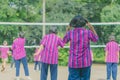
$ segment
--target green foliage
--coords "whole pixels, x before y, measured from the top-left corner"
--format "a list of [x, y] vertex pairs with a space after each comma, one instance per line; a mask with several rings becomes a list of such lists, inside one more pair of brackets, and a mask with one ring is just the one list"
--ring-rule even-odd
[[120, 20], [120, 16], [119, 11], [120, 13], [120, 7], [119, 9], [120, 5], [118, 4], [112, 4], [110, 5], [109, 5], [103, 8], [101, 14], [101, 21], [104, 22], [118, 22]]
[[[118, 4], [114, 4], [116, 3], [108, 5], [102, 9], [101, 16], [101, 21], [104, 22], [119, 22], [120, 20], [120, 16], [119, 11], [120, 13], [120, 7], [119, 9], [120, 5]], [[120, 30], [119, 26], [120, 27], [119, 25], [112, 25], [110, 26], [106, 26], [102, 27], [102, 30], [100, 31], [105, 31], [103, 33], [107, 32], [106, 34], [100, 35], [102, 36], [99, 38], [103, 38], [105, 43], [108, 41], [106, 37], [109, 37], [111, 35], [109, 34], [114, 34], [116, 36], [116, 40], [119, 42], [120, 42], [119, 39], [120, 41], [119, 37], [120, 38], [119, 34]]]
[[[120, 13], [119, 15], [120, 9], [120, 0], [46, 0], [46, 22], [54, 23], [55, 22], [61, 23], [62, 22], [70, 22], [71, 18], [74, 18], [72, 17], [79, 14], [81, 15], [88, 19], [91, 22], [119, 22], [120, 18]], [[43, 15], [42, 6], [42, 0], [0, 0], [0, 22], [42, 22], [42, 13]], [[99, 36], [99, 42], [95, 44], [106, 44], [106, 43], [108, 40], [108, 36], [112, 33], [114, 33], [118, 42], [120, 42], [120, 34], [119, 36], [120, 29], [118, 25], [113, 25], [109, 26], [99, 26], [95, 27], [96, 30]], [[36, 39], [37, 46], [42, 37], [42, 26], [21, 26], [23, 31], [26, 33], [25, 36], [27, 40], [27, 41], [26, 45], [32, 45], [33, 40]], [[0, 25], [0, 36], [1, 34], [0, 40], [0, 44], [2, 44], [3, 40], [7, 40], [10, 46], [12, 44], [13, 38], [16, 38], [19, 31], [18, 28], [20, 26], [13, 26], [15, 25], [10, 26]], [[67, 65], [68, 61], [68, 49], [60, 49], [59, 60], [59, 64], [62, 65]], [[93, 49], [94, 55], [94, 61], [97, 62], [103, 62], [104, 58], [104, 50], [102, 49], [95, 49], [97, 48]], [[66, 26], [58, 26], [58, 34], [62, 39], [65, 33]], [[30, 49], [29, 51], [27, 48], [27, 51], [28, 61], [31, 62], [33, 61], [33, 57], [32, 53], [34, 52], [34, 49]], [[49, 29], [50, 26], [46, 26], [46, 33], [48, 33]], [[93, 44], [95, 43], [90, 43]]]
[[66, 66], [68, 63], [68, 57], [69, 53], [68, 50], [70, 49], [60, 49], [59, 52], [59, 60], [58, 58], [59, 62], [59, 65]]
[[96, 63], [104, 63], [105, 57], [105, 53], [104, 48], [92, 48], [93, 54], [93, 60], [94, 58], [93, 62]]

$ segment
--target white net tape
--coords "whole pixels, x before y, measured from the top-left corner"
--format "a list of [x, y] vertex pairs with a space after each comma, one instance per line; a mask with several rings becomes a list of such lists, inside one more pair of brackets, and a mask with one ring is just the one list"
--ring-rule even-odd
[[[0, 22], [0, 25], [41, 25], [41, 26], [44, 25], [62, 25], [60, 26], [66, 25], [66, 26], [70, 23], [28, 23], [14, 22]], [[90, 23], [93, 25], [120, 25], [120, 22], [103, 22], [101, 23]], [[101, 47], [105, 47], [105, 45], [92, 45], [90, 46], [96, 48]], [[40, 46], [25, 46], [25, 48], [35, 48]], [[65, 46], [64, 48], [69, 48], [69, 46]], [[0, 47], [3, 47], [2, 44]], [[5, 46], [8, 47], [12, 47], [10, 46]], [[29, 27], [30, 26], [28, 26], [28, 27]]]
[[[68, 25], [70, 23], [28, 23], [14, 22], [0, 22], [0, 25], [62, 25], [60, 26], [64, 25]], [[120, 25], [120, 22], [103, 22], [101, 23], [90, 23], [93, 25]]]

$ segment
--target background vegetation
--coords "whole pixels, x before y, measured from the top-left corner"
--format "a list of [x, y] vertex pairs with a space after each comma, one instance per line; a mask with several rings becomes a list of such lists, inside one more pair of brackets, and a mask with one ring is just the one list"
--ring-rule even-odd
[[[46, 22], [52, 23], [55, 22], [59, 23], [64, 22], [62, 23], [70, 22], [71, 18], [78, 14], [83, 16], [89, 20], [91, 22], [120, 22], [120, 13], [119, 15], [120, 9], [120, 0], [46, 0]], [[0, 22], [42, 22], [42, 17], [43, 13], [42, 8], [42, 0], [0, 0]], [[19, 31], [18, 27], [22, 27], [22, 30], [25, 31], [26, 35], [25, 36], [27, 40], [26, 45], [33, 45], [34, 40], [36, 40], [36, 44], [34, 45], [39, 45], [39, 43], [42, 37], [42, 26], [18, 26], [12, 25], [14, 26], [4, 25], [0, 25], [0, 43], [2, 46], [2, 42], [5, 40], [7, 40], [9, 45], [11, 45], [14, 38], [16, 38]], [[110, 25], [108, 26], [95, 26], [95, 28], [99, 36], [99, 41], [96, 43], [92, 43], [90, 44], [99, 45], [105, 45], [108, 40], [108, 37], [111, 33], [115, 35], [116, 37], [116, 41], [120, 43], [120, 34], [119, 36], [120, 29], [120, 25]], [[104, 62], [104, 48], [93, 48], [94, 60], [94, 62]], [[60, 49], [59, 58], [59, 64], [62, 65], [67, 65], [68, 57], [68, 49]], [[27, 49], [28, 60], [29, 62], [33, 62], [33, 57], [34, 49]], [[66, 26], [58, 26], [58, 35], [62, 38], [64, 35]], [[50, 26], [47, 26], [46, 31], [46, 35], [47, 33], [47, 32]]]

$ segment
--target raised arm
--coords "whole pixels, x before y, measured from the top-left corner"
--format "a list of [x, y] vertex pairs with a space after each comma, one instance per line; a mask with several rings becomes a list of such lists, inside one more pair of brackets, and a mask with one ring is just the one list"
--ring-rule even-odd
[[97, 36], [97, 34], [93, 26], [88, 22], [86, 24], [95, 35]]

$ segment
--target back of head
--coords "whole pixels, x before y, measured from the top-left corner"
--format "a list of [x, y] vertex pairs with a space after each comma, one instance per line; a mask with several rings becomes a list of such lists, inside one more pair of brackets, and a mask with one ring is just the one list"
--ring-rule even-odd
[[51, 28], [50, 26], [49, 34], [52, 33], [58, 34], [57, 33], [57, 27], [56, 26], [52, 26]]
[[109, 41], [113, 41], [114, 40], [115, 42], [115, 37], [116, 36], [113, 35], [109, 36]]
[[87, 22], [86, 21], [82, 16], [78, 15], [74, 17], [70, 22], [70, 26], [74, 27], [75, 28], [81, 27], [85, 26]]
[[3, 45], [7, 45], [7, 41], [5, 39], [3, 42]]
[[21, 32], [17, 35], [21, 38], [24, 38], [24, 34], [26, 33], [23, 32]]

